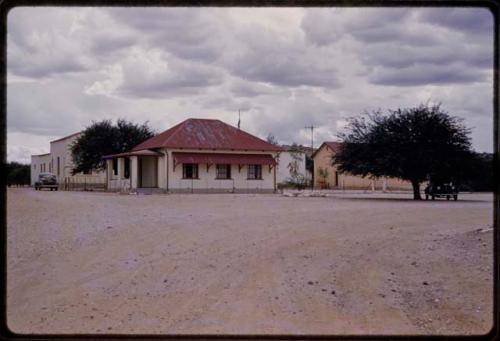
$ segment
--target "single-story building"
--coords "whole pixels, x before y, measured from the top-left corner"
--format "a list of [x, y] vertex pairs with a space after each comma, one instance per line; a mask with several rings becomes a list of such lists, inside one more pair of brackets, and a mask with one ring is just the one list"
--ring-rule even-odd
[[31, 184], [33, 187], [40, 173], [47, 172], [51, 173], [55, 175], [60, 189], [64, 189], [66, 184], [71, 183], [87, 183], [91, 184], [96, 183], [104, 183], [105, 179], [105, 172], [96, 170], [86, 173], [79, 173], [72, 176], [72, 170], [74, 166], [73, 159], [71, 153], [71, 146], [81, 134], [81, 132], [77, 132], [70, 135], [54, 140], [50, 141], [50, 152], [45, 154], [31, 156]]
[[188, 119], [143, 142], [127, 152], [104, 156], [106, 163], [108, 190], [125, 191], [192, 192], [274, 192], [277, 187], [277, 158], [282, 148], [218, 120], [212, 119]]
[[341, 142], [324, 142], [312, 155], [314, 162], [314, 187], [318, 189], [332, 188], [337, 189], [351, 189], [374, 190], [412, 190], [412, 186], [410, 182], [401, 180], [396, 178], [392, 178], [384, 177], [372, 179], [368, 177], [363, 177], [340, 172], [338, 171], [336, 166], [332, 164], [332, 157], [341, 145]]

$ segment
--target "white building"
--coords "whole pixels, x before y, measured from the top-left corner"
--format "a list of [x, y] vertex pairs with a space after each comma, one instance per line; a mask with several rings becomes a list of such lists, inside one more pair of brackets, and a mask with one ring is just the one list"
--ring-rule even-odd
[[70, 182], [75, 183], [85, 182], [92, 183], [100, 182], [104, 183], [106, 174], [104, 171], [93, 171], [87, 174], [79, 173], [74, 175], [70, 174], [74, 166], [70, 148], [72, 144], [80, 136], [81, 132], [77, 132], [68, 136], [54, 140], [50, 142], [50, 152], [45, 154], [31, 156], [31, 185], [33, 186], [40, 173], [47, 172], [56, 175], [58, 184], [61, 189], [63, 189], [65, 184]]
[[219, 120], [203, 119], [189, 119], [147, 140], [135, 147], [129, 152], [105, 156], [107, 160], [107, 182], [109, 190], [153, 190], [163, 192], [272, 192], [276, 190], [277, 183], [276, 158], [283, 148], [271, 144]]

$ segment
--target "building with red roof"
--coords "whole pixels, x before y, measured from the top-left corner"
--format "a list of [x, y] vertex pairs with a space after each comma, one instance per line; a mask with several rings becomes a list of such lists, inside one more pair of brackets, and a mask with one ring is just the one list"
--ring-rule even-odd
[[108, 190], [119, 190], [155, 189], [155, 191], [182, 192], [256, 192], [276, 190], [276, 172], [277, 158], [282, 149], [242, 130], [216, 119], [188, 119], [141, 143], [128, 152], [105, 156], [107, 160], [107, 174]]

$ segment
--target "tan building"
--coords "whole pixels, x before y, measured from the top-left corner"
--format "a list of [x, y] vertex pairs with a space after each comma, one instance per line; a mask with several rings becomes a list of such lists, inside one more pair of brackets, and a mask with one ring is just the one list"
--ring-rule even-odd
[[219, 120], [205, 119], [188, 119], [140, 144], [128, 152], [105, 156], [107, 163], [107, 182], [109, 190], [123, 191], [192, 192], [272, 192], [276, 190], [277, 180], [277, 158], [282, 149]]
[[332, 157], [340, 146], [340, 142], [324, 142], [312, 155], [314, 162], [314, 187], [318, 189], [324, 189], [328, 188], [337, 189], [351, 189], [374, 190], [412, 190], [411, 182], [403, 181], [399, 179], [382, 177], [382, 178], [371, 179], [367, 177], [356, 176], [338, 171], [336, 166], [332, 165]]
[[103, 171], [93, 171], [87, 174], [79, 173], [74, 175], [70, 174], [74, 166], [70, 148], [71, 146], [82, 132], [78, 132], [50, 142], [50, 152], [46, 154], [31, 156], [31, 185], [33, 186], [40, 173], [47, 172], [56, 175], [59, 186], [62, 190], [64, 188], [65, 184], [70, 182], [75, 183], [93, 183], [100, 182], [104, 183], [106, 173]]

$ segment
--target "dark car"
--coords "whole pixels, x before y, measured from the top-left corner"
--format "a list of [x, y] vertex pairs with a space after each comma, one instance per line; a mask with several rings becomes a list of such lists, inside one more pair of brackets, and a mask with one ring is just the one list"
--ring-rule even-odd
[[450, 183], [441, 184], [437, 184], [429, 183], [425, 189], [425, 199], [428, 200], [430, 196], [433, 201], [436, 198], [445, 198], [449, 201], [452, 197], [456, 201], [458, 198], [458, 192], [459, 194], [458, 188], [454, 185]]
[[40, 190], [43, 188], [49, 188], [52, 192], [52, 190], [56, 190], [57, 192], [58, 188], [57, 179], [55, 175], [51, 173], [40, 173], [38, 177], [38, 181], [35, 182], [35, 190]]

